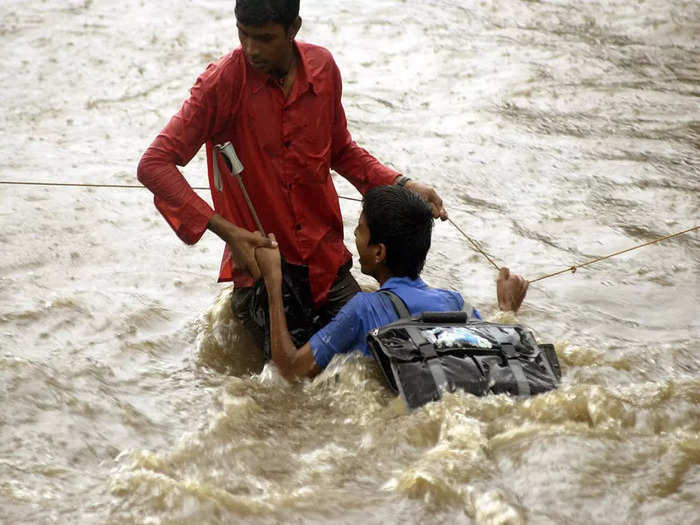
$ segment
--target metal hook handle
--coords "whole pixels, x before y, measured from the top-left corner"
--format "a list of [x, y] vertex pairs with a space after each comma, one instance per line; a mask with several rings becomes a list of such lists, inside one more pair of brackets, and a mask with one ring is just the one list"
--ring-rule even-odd
[[[228, 162], [232, 174], [237, 180], [242, 191], [244, 197], [258, 229], [263, 235], [266, 235], [258, 216], [242, 180], [241, 174], [244, 168], [234, 149], [232, 144], [230, 141], [223, 144], [215, 145], [215, 150], [221, 153]], [[215, 158], [215, 176], [217, 171], [216, 160]], [[221, 190], [217, 185], [217, 189]], [[220, 184], [220, 179], [218, 181]]]

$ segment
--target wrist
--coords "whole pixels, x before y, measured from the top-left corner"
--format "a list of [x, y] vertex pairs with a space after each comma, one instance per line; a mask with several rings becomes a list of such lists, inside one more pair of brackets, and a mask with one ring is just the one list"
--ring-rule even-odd
[[206, 227], [213, 232], [223, 240], [228, 242], [237, 237], [240, 230], [241, 229], [220, 215], [215, 213], [210, 219]]
[[400, 175], [394, 180], [394, 184], [401, 187], [405, 187], [407, 183], [411, 181], [412, 179], [406, 176]]
[[499, 309], [504, 312], [514, 311], [512, 304], [509, 302], [505, 301], [501, 303], [499, 303]]
[[228, 221], [222, 216], [215, 212], [210, 218], [207, 224], [207, 228], [221, 237], [221, 233], [227, 228]]

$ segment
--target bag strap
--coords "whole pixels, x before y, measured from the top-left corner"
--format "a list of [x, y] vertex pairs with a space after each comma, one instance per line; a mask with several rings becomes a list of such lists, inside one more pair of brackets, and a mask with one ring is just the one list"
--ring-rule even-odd
[[[405, 329], [417, 347], [428, 367], [439, 394], [443, 390], [449, 388], [449, 383], [444, 370], [442, 366], [440, 358], [432, 344], [422, 335], [420, 330], [414, 326], [407, 326]], [[401, 298], [393, 292], [388, 290], [380, 290], [380, 293], [388, 297], [392, 303], [397, 314], [402, 319], [409, 319], [411, 316], [407, 307]]]
[[398, 295], [393, 292], [389, 290], [380, 290], [379, 293], [388, 297], [392, 303], [397, 314], [401, 319], [407, 319], [411, 317], [410, 313], [407, 307], [402, 299]]
[[507, 363], [511, 370], [516, 381], [519, 396], [523, 397], [527, 397], [531, 395], [530, 387], [521, 364], [518, 358], [519, 354], [513, 344], [507, 343], [509, 344], [502, 344], [501, 347], [506, 358]]

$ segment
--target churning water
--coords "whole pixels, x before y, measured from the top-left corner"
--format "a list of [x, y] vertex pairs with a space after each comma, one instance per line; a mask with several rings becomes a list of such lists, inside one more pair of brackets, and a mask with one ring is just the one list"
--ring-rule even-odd
[[[554, 342], [565, 373], [562, 389], [525, 401], [496, 396], [480, 399], [458, 393], [410, 413], [387, 391], [372, 360], [353, 355], [337, 360], [314, 381], [289, 386], [270, 367], [264, 370], [231, 321], [227, 286], [215, 284], [222, 243], [209, 233], [194, 247], [183, 246], [156, 212], [147, 190], [0, 186], [0, 523], [699, 523], [700, 509], [699, 241], [697, 232], [533, 284], [517, 320], [535, 329], [541, 342]], [[344, 103], [354, 138], [390, 165], [439, 189], [451, 216], [497, 260], [530, 279], [697, 224], [700, 189], [700, 4], [691, 0], [509, 0], [475, 1], [302, 0], [302, 38], [332, 50], [344, 76]], [[0, 6], [0, 180], [135, 184], [135, 167], [142, 152], [180, 104], [203, 67], [237, 45], [232, 1], [3, 0]], [[494, 269], [447, 223], [438, 224], [424, 277], [429, 284], [458, 290], [489, 316], [497, 318]], [[207, 185], [202, 153], [183, 171], [194, 186]], [[342, 203], [349, 248], [359, 206], [345, 199]], [[351, 185], [337, 177], [339, 194], [356, 197]]]

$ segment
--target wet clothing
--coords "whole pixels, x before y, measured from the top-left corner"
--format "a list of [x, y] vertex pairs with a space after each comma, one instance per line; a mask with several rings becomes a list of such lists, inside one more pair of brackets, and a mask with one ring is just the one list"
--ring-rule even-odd
[[[327, 301], [316, 311], [317, 315], [312, 321], [291, 319], [287, 312], [287, 321], [289, 326], [302, 322], [303, 326], [295, 330], [290, 330], [290, 335], [296, 347], [302, 347], [315, 332], [327, 324], [353, 296], [359, 292], [360, 288], [350, 271], [352, 264], [352, 259], [341, 267], [335, 280], [329, 291]], [[247, 329], [263, 353], [266, 361], [271, 359], [270, 349], [269, 314], [267, 303], [263, 305], [262, 312], [254, 303], [256, 290], [254, 286], [243, 288], [234, 288], [231, 298], [232, 310], [240, 325]], [[260, 285], [264, 288], [262, 281]]]
[[[255, 71], [238, 48], [207, 68], [191, 89], [191, 95], [146, 151], [139, 165], [139, 180], [155, 194], [155, 205], [182, 240], [190, 245], [197, 242], [206, 229], [214, 210], [194, 192], [176, 167], [186, 165], [206, 142], [209, 180], [215, 211], [238, 226], [255, 232], [255, 224], [239, 188], [224, 161], [217, 154], [216, 161], [223, 176], [223, 192], [215, 190], [213, 145], [231, 141], [244, 167], [242, 177], [265, 231], [275, 233], [283, 257], [291, 264], [308, 265], [312, 298], [315, 306], [323, 304], [341, 266], [351, 258], [344, 244], [343, 224], [337, 195], [330, 173], [331, 168], [346, 178], [363, 194], [372, 187], [391, 184], [400, 173], [384, 166], [352, 140], [341, 101], [342, 87], [340, 73], [330, 53], [324, 48], [304, 43], [294, 43], [299, 59], [295, 82], [287, 99], [272, 76]], [[253, 286], [252, 278], [237, 272], [226, 245], [218, 281], [234, 281], [237, 288]]]
[[[372, 355], [365, 339], [369, 331], [386, 325], [398, 319], [398, 315], [390, 299], [386, 295], [375, 292], [371, 293], [361, 292], [356, 295], [345, 305], [331, 322], [311, 337], [310, 344], [315, 360], [320, 367], [325, 368], [335, 354], [359, 350], [366, 355]], [[416, 315], [426, 311], [457, 311], [463, 308], [464, 302], [460, 294], [456, 292], [428, 287], [421, 278], [415, 280], [405, 277], [394, 277], [387, 280], [380, 290], [390, 290], [400, 297], [406, 305], [411, 315]], [[480, 318], [477, 311], [473, 309], [473, 316]]]

